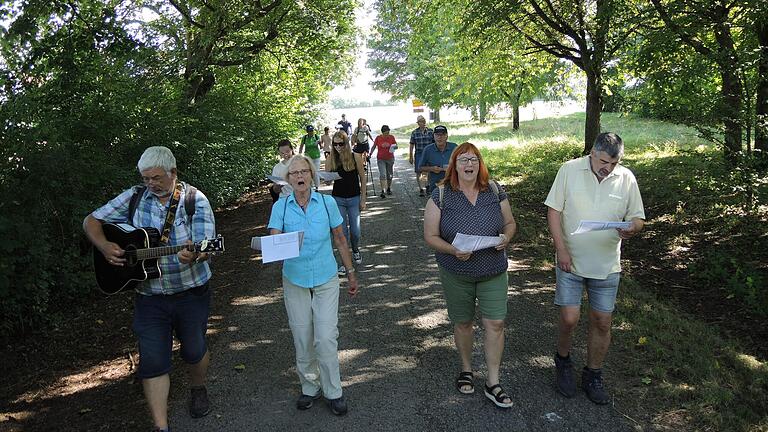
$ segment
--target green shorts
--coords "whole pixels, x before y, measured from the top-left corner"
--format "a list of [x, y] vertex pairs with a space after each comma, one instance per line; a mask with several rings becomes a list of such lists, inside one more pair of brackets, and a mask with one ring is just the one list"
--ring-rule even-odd
[[439, 273], [447, 305], [449, 318], [454, 323], [473, 321], [475, 314], [475, 298], [479, 307], [481, 315], [484, 319], [503, 320], [507, 312], [507, 298], [508, 276], [506, 271], [496, 275], [481, 277], [468, 276], [456, 274], [439, 267]]

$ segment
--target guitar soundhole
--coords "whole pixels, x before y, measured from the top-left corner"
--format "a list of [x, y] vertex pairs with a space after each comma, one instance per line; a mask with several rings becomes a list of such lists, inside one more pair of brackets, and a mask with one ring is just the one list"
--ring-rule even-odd
[[127, 245], [124, 249], [125, 250], [126, 266], [132, 267], [136, 265], [138, 261], [137, 259], [136, 248], [134, 245], [130, 244], [131, 245]]

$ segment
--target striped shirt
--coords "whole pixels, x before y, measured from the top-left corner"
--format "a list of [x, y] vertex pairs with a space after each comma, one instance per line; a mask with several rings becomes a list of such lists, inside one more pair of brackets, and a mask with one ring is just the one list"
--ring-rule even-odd
[[[164, 204], [147, 188], [137, 204], [133, 220], [129, 221], [129, 204], [135, 188], [131, 187], [92, 213], [91, 216], [103, 222], [112, 223], [128, 223], [137, 227], [154, 227], [161, 232], [171, 200]], [[189, 264], [184, 264], [179, 261], [177, 254], [158, 258], [162, 277], [145, 281], [137, 285], [137, 292], [144, 295], [168, 295], [178, 293], [202, 285], [210, 279], [211, 271], [207, 261]], [[171, 229], [168, 246], [184, 245], [189, 240], [196, 242], [215, 237], [215, 224], [214, 215], [207, 197], [199, 190], [195, 193], [195, 211], [190, 225], [185, 208], [184, 198], [187, 187], [186, 183], [182, 183], [182, 190], [173, 225]]]

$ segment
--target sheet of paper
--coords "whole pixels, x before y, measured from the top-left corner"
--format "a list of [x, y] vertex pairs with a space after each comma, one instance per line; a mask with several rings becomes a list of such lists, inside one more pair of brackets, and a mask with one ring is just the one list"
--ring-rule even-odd
[[322, 181], [332, 181], [341, 179], [340, 175], [336, 172], [332, 172], [320, 171], [319, 176]]
[[251, 241], [251, 249], [262, 251], [262, 263], [268, 263], [298, 257], [300, 253], [301, 246], [303, 241], [303, 231], [299, 231], [259, 237], [253, 237]]
[[576, 230], [571, 235], [579, 234], [594, 231], [617, 229], [627, 229], [631, 227], [631, 222], [619, 222], [603, 221], [581, 220]]
[[452, 244], [455, 247], [459, 250], [465, 252], [470, 252], [483, 249], [498, 246], [501, 242], [501, 238], [498, 236], [483, 236], [469, 235], [461, 233], [457, 233]]
[[271, 181], [276, 184], [283, 185], [288, 185], [289, 183], [283, 179], [282, 178], [270, 175], [267, 175], [267, 178]]

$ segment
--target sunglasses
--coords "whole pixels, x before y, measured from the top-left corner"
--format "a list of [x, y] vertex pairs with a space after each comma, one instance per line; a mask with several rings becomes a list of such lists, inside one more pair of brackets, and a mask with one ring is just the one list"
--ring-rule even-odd
[[345, 144], [342, 142], [333, 142], [333, 145], [336, 147], [343, 147]]

